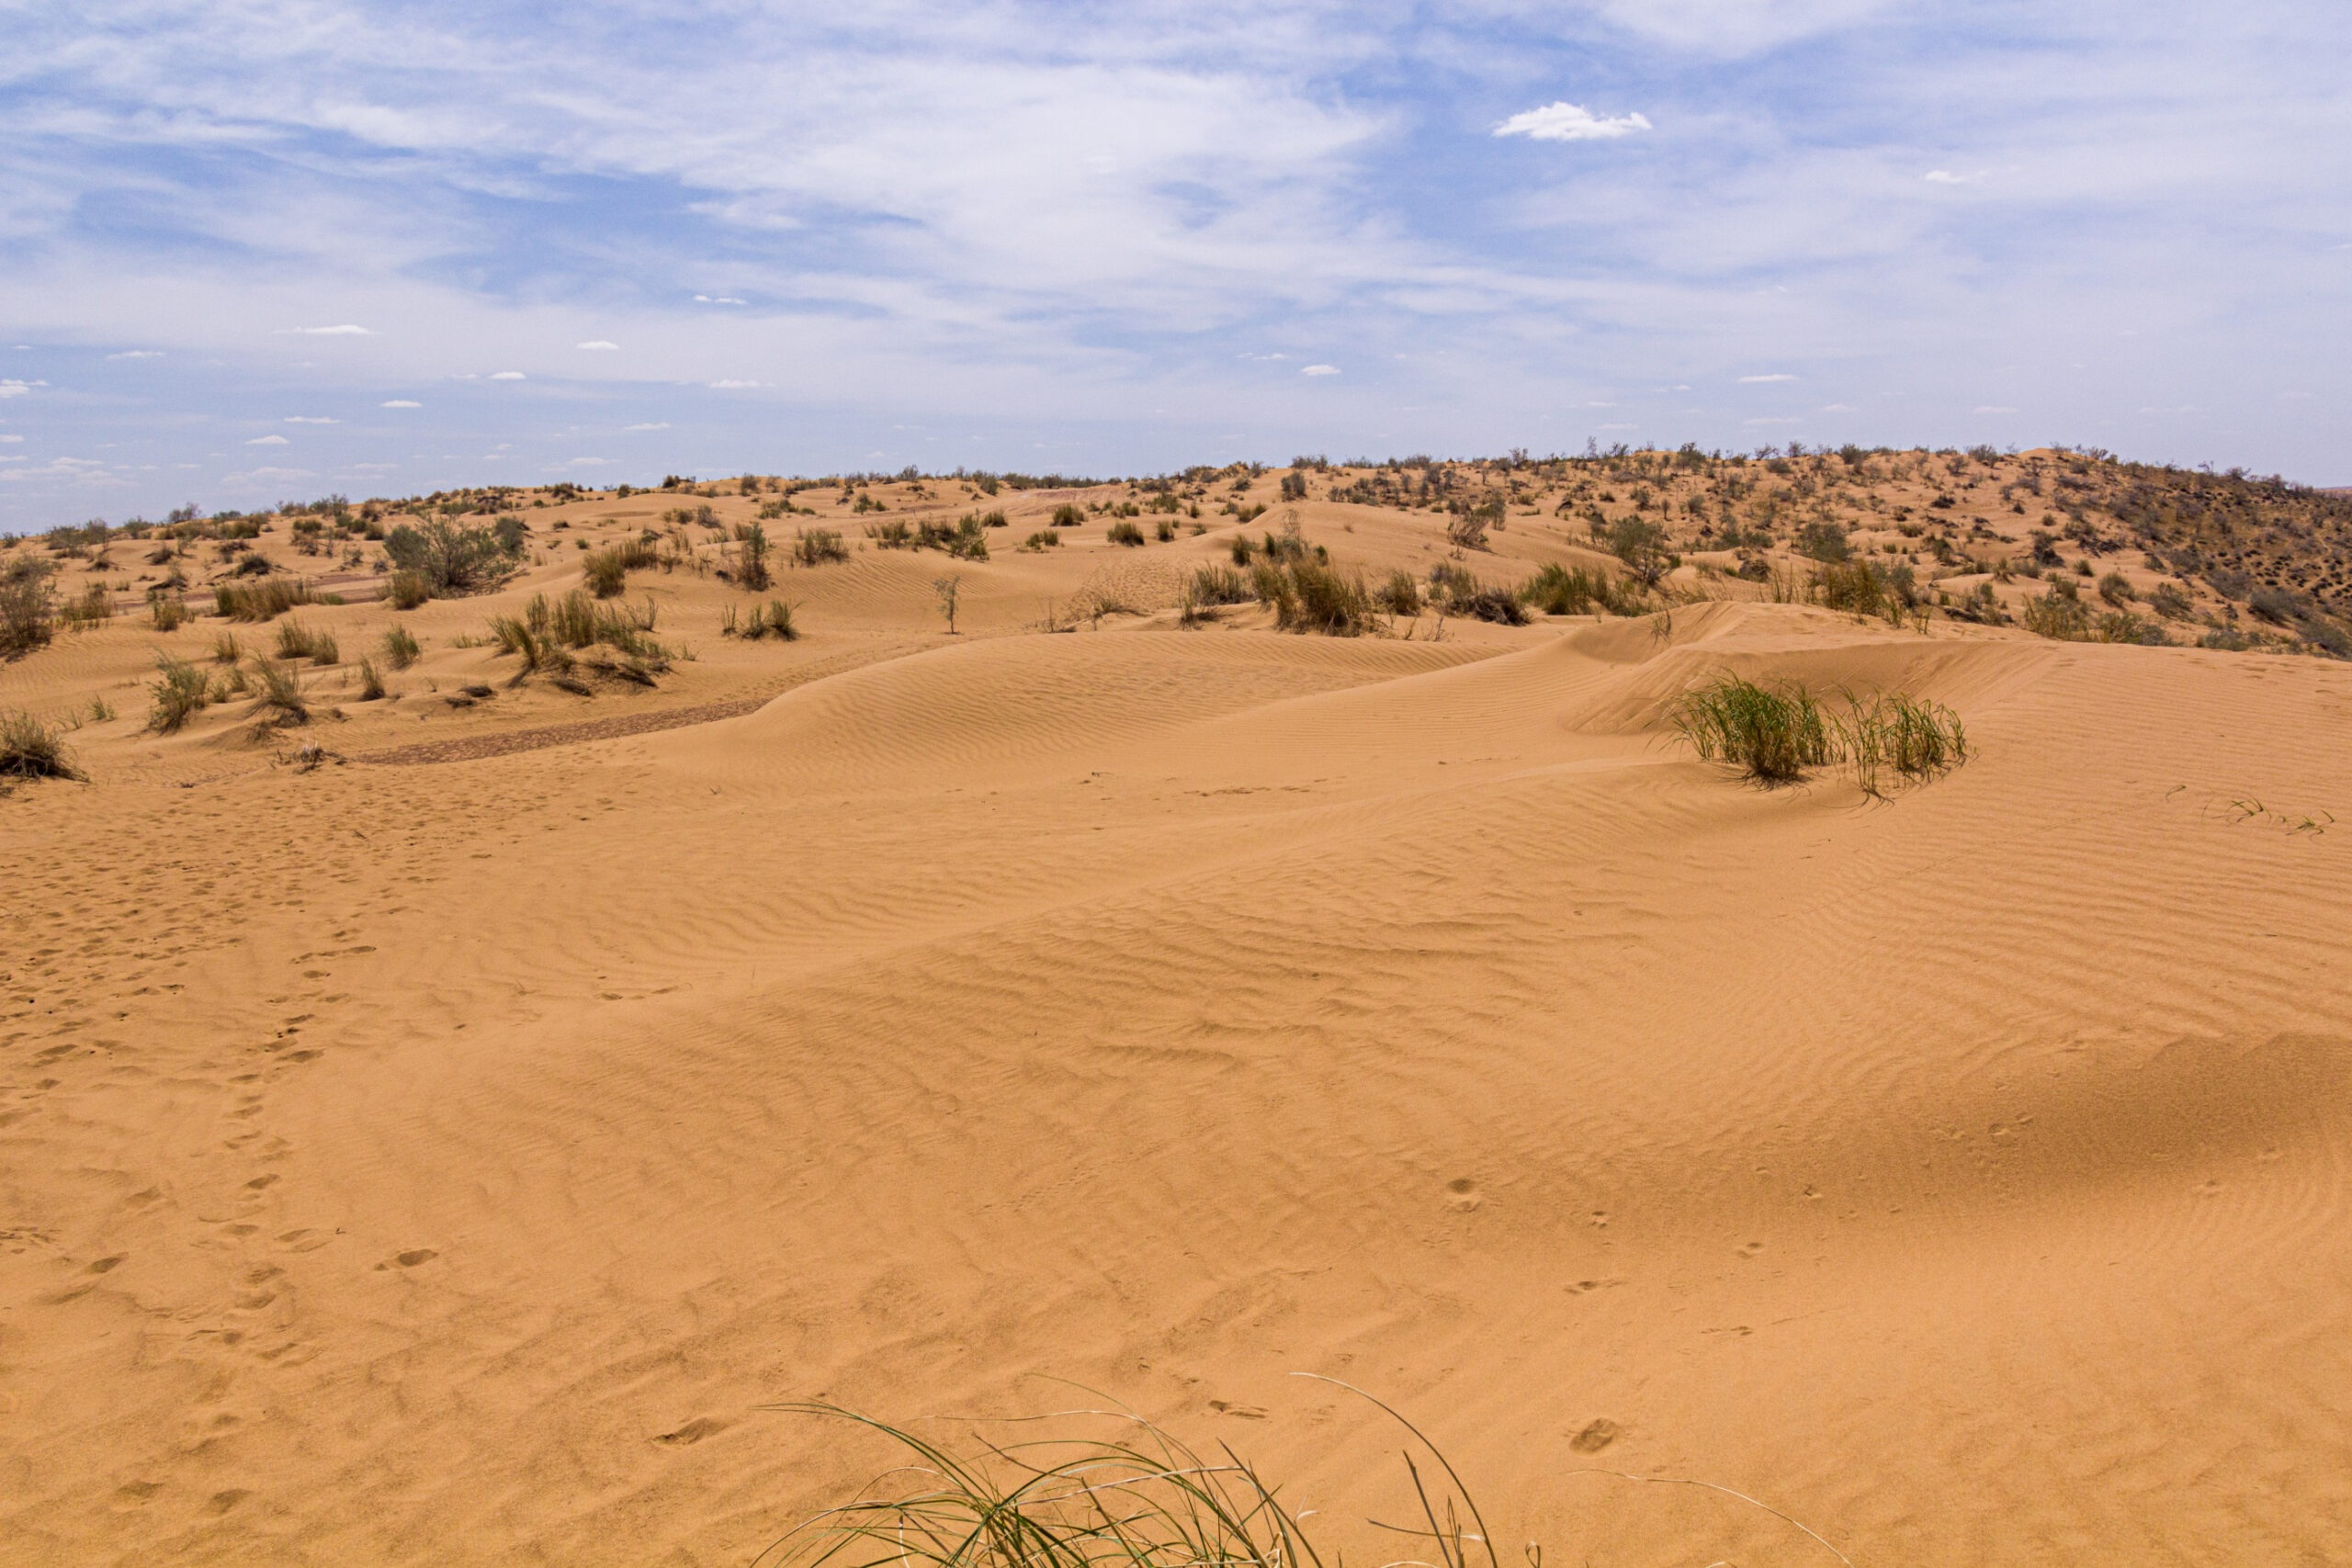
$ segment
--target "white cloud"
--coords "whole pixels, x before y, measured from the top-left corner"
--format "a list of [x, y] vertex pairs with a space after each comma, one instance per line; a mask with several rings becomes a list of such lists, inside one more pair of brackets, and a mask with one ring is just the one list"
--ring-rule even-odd
[[287, 437], [273, 434], [248, 440], [245, 444], [251, 446], [285, 446], [289, 444]]
[[0, 434], [0, 444], [22, 444], [25, 438], [21, 434]]
[[738, 306], [745, 305], [748, 301], [740, 298], [721, 296], [710, 296], [698, 294], [694, 297], [695, 302], [699, 303]]
[[286, 416], [283, 422], [288, 423], [319, 425], [333, 425], [340, 423], [337, 419], [322, 416]]
[[1770, 373], [1744, 376], [1737, 378], [1741, 384], [1762, 384], [1793, 382], [1799, 378], [1794, 375], [1787, 373]]
[[379, 407], [390, 409], [415, 409], [423, 406], [419, 402], [408, 400], [391, 400], [380, 403]]
[[762, 388], [767, 384], [756, 380], [740, 379], [721, 379], [708, 383], [709, 387], [715, 389], [746, 389]]
[[40, 380], [28, 381], [13, 378], [0, 379], [0, 400], [28, 395], [32, 389], [46, 386], [47, 382]]
[[1850, 413], [1858, 411], [1852, 406], [1838, 403], [1824, 405], [1820, 412], [1834, 413]]
[[1306, 367], [1301, 370], [1302, 375], [1312, 377], [1322, 377], [1340, 374], [1340, 368], [1327, 364], [1317, 364]]
[[619, 346], [616, 343], [606, 340], [592, 340], [579, 343], [575, 345], [577, 349], [590, 351], [616, 351]]
[[278, 335], [347, 336], [376, 335], [371, 330], [356, 324], [345, 323], [337, 325], [281, 329]]
[[1497, 137], [1523, 136], [1535, 141], [1567, 141], [1611, 140], [1652, 129], [1651, 122], [1638, 112], [1620, 117], [1600, 117], [1579, 105], [1561, 100], [1543, 107], [1516, 114], [1496, 125], [1490, 134]]
[[107, 360], [139, 360], [164, 357], [163, 351], [125, 351], [106, 355]]
[[1930, 171], [1923, 177], [1929, 183], [1954, 185], [1962, 185], [1981, 182], [1987, 177], [1989, 171], [1980, 170], [1965, 173], [1939, 169]]
[[1801, 422], [1794, 417], [1759, 417], [1748, 419], [1743, 422], [1747, 426], [1762, 426], [1793, 424]]
[[560, 467], [566, 468], [581, 468], [605, 466], [610, 466], [615, 460], [599, 457], [577, 457]]
[[274, 484], [294, 479], [315, 478], [315, 471], [290, 468], [263, 467], [249, 470], [224, 475], [220, 482], [226, 487], [251, 488], [258, 484]]
[[648, 432], [670, 429], [670, 424], [664, 421], [658, 423], [641, 423], [624, 427], [626, 432]]
[[519, 381], [526, 378], [525, 373], [510, 370], [492, 374], [488, 378], [494, 381]]

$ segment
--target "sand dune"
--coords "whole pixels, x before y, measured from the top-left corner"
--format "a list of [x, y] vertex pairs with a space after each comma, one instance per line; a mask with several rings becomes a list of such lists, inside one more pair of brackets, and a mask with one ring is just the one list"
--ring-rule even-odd
[[[892, 1416], [1061, 1409], [1082, 1383], [1247, 1453], [1339, 1523], [1393, 1495], [1391, 1431], [1306, 1370], [1358, 1381], [1412, 1411], [1474, 1483], [1498, 1528], [1573, 1562], [1815, 1563], [1822, 1546], [1723, 1495], [1595, 1472], [1702, 1478], [1770, 1501], [1861, 1562], [2314, 1562], [2352, 1557], [2352, 940], [2342, 914], [2352, 828], [2313, 831], [2344, 800], [2352, 671], [2318, 661], [1905, 631], [1792, 605], [1723, 604], [1426, 643], [1215, 628], [964, 638], [845, 667], [719, 723], [445, 763], [41, 788], [7, 804], [6, 1213], [0, 1213], [0, 1558], [17, 1562], [735, 1563], [872, 1469], [879, 1451], [762, 1406], [819, 1395]], [[1762, 792], [1674, 744], [1662, 705], [1721, 669], [1937, 697], [1962, 714], [1979, 755], [1951, 775], [1875, 804], [1836, 779]], [[909, 590], [890, 581], [863, 612], [885, 629]]]

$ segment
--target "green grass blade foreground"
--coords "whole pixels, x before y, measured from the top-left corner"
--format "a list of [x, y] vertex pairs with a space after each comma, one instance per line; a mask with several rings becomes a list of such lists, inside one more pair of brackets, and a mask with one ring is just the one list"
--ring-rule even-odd
[[1702, 760], [1728, 763], [1760, 784], [1796, 783], [1815, 769], [1843, 762], [1865, 794], [1883, 798], [1891, 782], [1923, 782], [1958, 766], [1972, 755], [1962, 719], [1946, 705], [1897, 692], [1860, 697], [1846, 692], [1843, 713], [1831, 713], [1801, 684], [1791, 682], [1769, 687], [1725, 672], [1679, 698], [1670, 712], [1671, 726]]

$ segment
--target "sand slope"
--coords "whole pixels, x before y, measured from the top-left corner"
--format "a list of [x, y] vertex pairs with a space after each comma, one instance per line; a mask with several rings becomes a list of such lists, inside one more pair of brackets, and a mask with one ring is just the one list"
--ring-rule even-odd
[[[1393, 1495], [1390, 1432], [1306, 1370], [1357, 1380], [1411, 1410], [1475, 1483], [1498, 1530], [1592, 1563], [1831, 1562], [1802, 1534], [1713, 1493], [1578, 1472], [1701, 1477], [1770, 1500], [1863, 1562], [2318, 1562], [2352, 1557], [2352, 941], [2345, 918], [2352, 671], [2311, 660], [1902, 634], [1800, 608], [1725, 604], [1441, 645], [1168, 630], [967, 640], [812, 681], [740, 719], [452, 764], [30, 794], [6, 811], [8, 1105], [0, 1114], [0, 1557], [11, 1562], [740, 1563], [876, 1454], [761, 1404], [820, 1394], [889, 1415], [1059, 1409], [1081, 1382], [1253, 1456], [1336, 1523]], [[1954, 775], [1876, 806], [1837, 781], [1763, 793], [1693, 761], [1661, 732], [1658, 705], [1699, 672], [1722, 668], [1936, 695], [1962, 712], [1982, 754]]]

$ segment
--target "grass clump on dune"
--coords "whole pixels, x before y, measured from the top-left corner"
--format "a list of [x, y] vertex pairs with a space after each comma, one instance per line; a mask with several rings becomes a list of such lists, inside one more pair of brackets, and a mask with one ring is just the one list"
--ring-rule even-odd
[[1280, 630], [1334, 636], [1360, 636], [1373, 628], [1374, 614], [1372, 598], [1360, 575], [1341, 573], [1308, 554], [1284, 560], [1261, 559], [1250, 570], [1250, 590], [1259, 602], [1273, 609]]
[[315, 602], [307, 585], [289, 578], [270, 576], [250, 585], [222, 584], [215, 588], [216, 612], [220, 617], [236, 622], [268, 622], [299, 605]]
[[45, 777], [81, 781], [86, 775], [74, 764], [62, 739], [62, 731], [45, 723], [26, 711], [0, 709], [0, 782]]
[[1676, 730], [1704, 761], [1725, 762], [1739, 768], [1749, 777], [1767, 784], [1792, 782], [1834, 759], [1834, 738], [1815, 699], [1801, 686], [1769, 688], [1728, 673], [1680, 698], [1671, 717]]
[[1670, 712], [1671, 725], [1704, 761], [1726, 762], [1761, 784], [1798, 782], [1812, 769], [1842, 762], [1851, 769], [1858, 785], [1871, 795], [1883, 795], [1889, 775], [1918, 782], [1957, 766], [1970, 756], [1964, 727], [1957, 714], [1942, 705], [1895, 692], [1863, 698], [1846, 694], [1844, 712], [1832, 714], [1804, 685], [1792, 682], [1769, 687], [1726, 672], [1679, 698]]
[[175, 734], [211, 701], [207, 675], [191, 662], [164, 655], [158, 657], [158, 679], [151, 688], [152, 701], [148, 728], [158, 735]]
[[1518, 600], [1538, 613], [1552, 615], [1606, 614], [1631, 616], [1646, 613], [1649, 606], [1637, 584], [1613, 579], [1605, 570], [1566, 566], [1555, 562], [1545, 565], [1518, 589]]
[[395, 670], [405, 670], [414, 663], [421, 652], [417, 639], [404, 627], [395, 626], [384, 633], [381, 645], [387, 662]]
[[256, 659], [254, 662], [254, 677], [258, 688], [253, 715], [256, 719], [255, 730], [300, 727], [310, 723], [310, 709], [300, 685], [299, 671], [294, 665]]
[[800, 634], [794, 622], [792, 606], [779, 600], [771, 600], [764, 609], [754, 608], [747, 619], [740, 619], [735, 605], [723, 608], [720, 635], [756, 641], [772, 636], [785, 641], [797, 640]]

